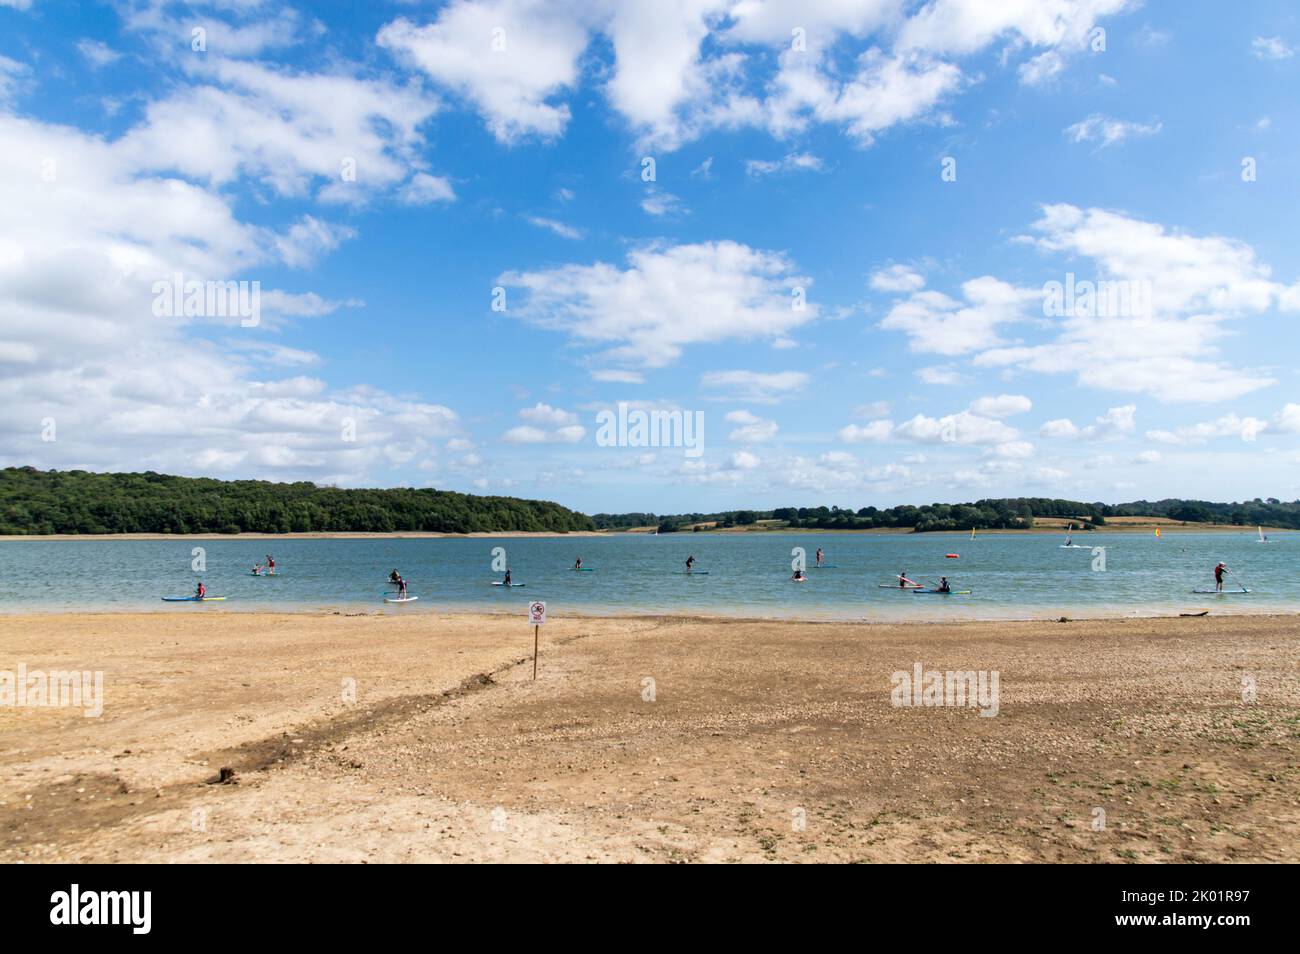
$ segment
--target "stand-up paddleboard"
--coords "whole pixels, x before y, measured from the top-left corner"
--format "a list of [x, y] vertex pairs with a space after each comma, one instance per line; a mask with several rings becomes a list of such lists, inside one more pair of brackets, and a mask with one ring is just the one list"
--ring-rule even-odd
[[569, 569], [574, 571], [583, 572], [594, 572], [594, 568], [584, 567], [570, 567]]
[[912, 592], [917, 595], [968, 595], [973, 592], [970, 590], [953, 590], [945, 591], [933, 589], [913, 589]]
[[709, 575], [709, 571], [682, 571], [684, 575]]
[[1195, 589], [1191, 592], [1195, 594], [1210, 595], [1223, 595], [1246, 594], [1253, 592], [1250, 589], [1244, 588], [1219, 590], [1211, 589]]
[[521, 583], [513, 583], [507, 584], [501, 581], [491, 581], [489, 585], [499, 586], [522, 587], [527, 584]]
[[920, 584], [908, 584], [900, 585], [896, 583], [891, 584], [878, 584], [879, 588], [901, 590], [924, 589], [924, 585]]
[[824, 564], [814, 564], [814, 569], [829, 568], [838, 568], [838, 565], [834, 564], [822, 563]]
[[185, 597], [171, 596], [163, 596], [161, 601], [176, 602], [199, 602], [223, 601], [228, 598], [223, 596], [214, 597], [208, 596], [204, 597], [190, 596]]
[[406, 603], [415, 601], [420, 598], [417, 596], [410, 596], [405, 598], [401, 598], [385, 597], [384, 602], [387, 603]]
[[271, 577], [280, 575], [278, 572], [274, 573], [252, 573], [251, 570], [249, 575], [252, 575], [258, 577]]

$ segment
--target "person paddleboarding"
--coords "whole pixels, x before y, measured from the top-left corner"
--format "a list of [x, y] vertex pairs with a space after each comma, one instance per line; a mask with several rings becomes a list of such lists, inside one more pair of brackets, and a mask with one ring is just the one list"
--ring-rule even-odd
[[790, 580], [797, 582], [803, 582], [805, 578], [804, 575], [804, 571], [800, 569], [795, 569]]
[[389, 581], [395, 584], [399, 582], [402, 578], [397, 569], [395, 567], [390, 573]]
[[574, 567], [575, 570], [581, 570], [583, 562], [581, 557], [579, 555], [576, 559]]
[[689, 555], [685, 563], [687, 573], [691, 573], [693, 570], [693, 566], [695, 562], [695, 558], [693, 555]]
[[938, 588], [938, 592], [945, 593], [951, 593], [950, 585], [946, 577], [941, 577]]
[[816, 551], [815, 558], [815, 565], [820, 566], [824, 563], [824, 554], [823, 549], [819, 547]]
[[206, 588], [202, 581], [199, 581], [196, 586], [195, 599], [202, 600], [206, 597]]
[[267, 563], [266, 564], [268, 574], [274, 574], [276, 571], [276, 567], [275, 562], [272, 556], [268, 554], [266, 558]]
[[511, 571], [507, 569], [504, 574], [503, 585], [507, 587], [511, 585], [512, 581]]
[[898, 576], [900, 589], [910, 586], [916, 587], [918, 584], [906, 577], [906, 571], [901, 571]]
[[1220, 561], [1214, 569], [1214, 574], [1216, 587], [1216, 591], [1223, 591], [1223, 579], [1225, 571], [1227, 571], [1227, 567], [1225, 563]]

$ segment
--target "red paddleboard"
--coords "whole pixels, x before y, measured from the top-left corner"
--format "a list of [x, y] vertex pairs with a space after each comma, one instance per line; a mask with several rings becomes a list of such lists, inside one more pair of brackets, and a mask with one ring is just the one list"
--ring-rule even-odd
[[960, 557], [957, 553], [947, 553], [944, 557], [955, 559]]

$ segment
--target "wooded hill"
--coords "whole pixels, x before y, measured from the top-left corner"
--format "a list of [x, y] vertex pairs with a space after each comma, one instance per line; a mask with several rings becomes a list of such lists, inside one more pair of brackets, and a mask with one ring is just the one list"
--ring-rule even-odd
[[589, 517], [554, 503], [497, 496], [479, 496], [429, 489], [344, 489], [321, 487], [309, 482], [224, 481], [146, 473], [95, 474], [83, 471], [42, 471], [27, 467], [0, 469], [0, 534], [108, 533], [379, 532], [416, 531], [461, 533], [495, 531], [570, 531], [595, 529]]

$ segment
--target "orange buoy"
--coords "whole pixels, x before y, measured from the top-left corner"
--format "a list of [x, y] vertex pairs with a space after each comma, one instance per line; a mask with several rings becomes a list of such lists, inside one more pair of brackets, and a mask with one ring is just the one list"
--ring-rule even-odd
[[957, 553], [947, 553], [944, 557], [955, 559], [960, 557]]

